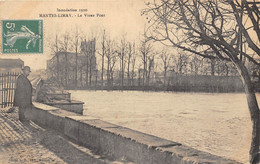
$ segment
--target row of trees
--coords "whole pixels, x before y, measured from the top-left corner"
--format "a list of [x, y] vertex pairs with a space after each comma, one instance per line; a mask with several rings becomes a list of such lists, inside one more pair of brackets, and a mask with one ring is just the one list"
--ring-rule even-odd
[[164, 48], [157, 48], [157, 45], [152, 43], [146, 38], [138, 42], [133, 42], [127, 41], [124, 35], [118, 43], [116, 40], [111, 40], [111, 38], [104, 29], [101, 42], [99, 50], [96, 50], [101, 57], [100, 64], [99, 65], [101, 74], [100, 79], [102, 87], [104, 83], [104, 79], [105, 71], [106, 69], [106, 77], [108, 86], [112, 85], [111, 80], [113, 78], [113, 74], [115, 70], [120, 71], [119, 75], [120, 83], [121, 87], [125, 85], [130, 86], [134, 85], [133, 83], [134, 79], [141, 78], [141, 85], [146, 86], [150, 85], [151, 76], [155, 73], [163, 74], [164, 78], [163, 77], [163, 81], [165, 85], [167, 81], [167, 73], [172, 72], [176, 74], [197, 75], [214, 75], [223, 76], [238, 75], [235, 66], [231, 63], [227, 62], [223, 63], [218, 59], [206, 59], [202, 57], [193, 56], [191, 53], [186, 53], [182, 51], [174, 51], [174, 49]]
[[[140, 85], [142, 86], [157, 85], [154, 83], [159, 81], [165, 85], [169, 84], [168, 80], [173, 74], [180, 75], [199, 75], [236, 76], [237, 72], [235, 66], [229, 62], [222, 62], [218, 59], [209, 59], [187, 53], [183, 51], [175, 51], [174, 49], [165, 47], [158, 48], [157, 45], [146, 39], [139, 41], [132, 42], [127, 40], [124, 34], [119, 40], [111, 39], [111, 37], [104, 29], [100, 37], [92, 35], [90, 38], [82, 37], [76, 28], [76, 32], [71, 34], [68, 33], [56, 35], [55, 40], [51, 45], [56, 62], [55, 67], [51, 67], [52, 71], [58, 82], [62, 83], [65, 86], [69, 86], [78, 87], [96, 85], [104, 86], [113, 86], [114, 84], [122, 86], [133, 86]], [[69, 77], [73, 77], [73, 82], [68, 83]], [[82, 82], [83, 73], [85, 78], [85, 83]], [[94, 76], [96, 76], [94, 84], [92, 81]], [[62, 54], [64, 54], [65, 58], [62, 58]], [[73, 67], [72, 72], [70, 67]], [[212, 54], [214, 52], [207, 52]]]

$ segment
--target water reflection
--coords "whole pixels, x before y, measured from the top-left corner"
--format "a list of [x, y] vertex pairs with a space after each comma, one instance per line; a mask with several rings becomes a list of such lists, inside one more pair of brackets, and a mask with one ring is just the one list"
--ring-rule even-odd
[[[246, 96], [242, 93], [183, 93], [161, 92], [119, 91], [108, 92], [106, 91], [70, 91], [73, 99], [80, 100], [85, 102], [85, 109], [84, 114], [91, 115], [116, 124], [157, 136], [178, 142], [200, 150], [209, 152], [213, 154], [237, 160], [244, 163], [248, 161], [248, 154], [250, 146], [251, 132], [251, 122], [246, 100]], [[260, 101], [260, 94], [257, 94], [258, 101]]]

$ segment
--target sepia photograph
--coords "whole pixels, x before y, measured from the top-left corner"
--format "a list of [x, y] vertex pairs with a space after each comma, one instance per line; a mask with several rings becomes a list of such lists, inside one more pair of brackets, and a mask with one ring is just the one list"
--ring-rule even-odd
[[260, 164], [260, 113], [259, 109], [260, 101], [260, 1], [256, 0], [75, 0], [28, 0], [24, 1], [12, 0], [0, 0], [0, 148], [0, 164], [29, 164], [33, 163], [46, 164], [193, 164]]

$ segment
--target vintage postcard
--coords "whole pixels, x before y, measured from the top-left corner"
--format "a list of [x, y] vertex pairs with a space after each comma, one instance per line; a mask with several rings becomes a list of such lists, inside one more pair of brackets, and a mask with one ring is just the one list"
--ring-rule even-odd
[[189, 163], [259, 163], [260, 118], [259, 114], [260, 88], [260, 21], [259, 17], [260, 3], [255, 0], [230, 1], [200, 0], [78, 0], [31, 1], [0, 0], [0, 133], [0, 163], [143, 163], [150, 164]]

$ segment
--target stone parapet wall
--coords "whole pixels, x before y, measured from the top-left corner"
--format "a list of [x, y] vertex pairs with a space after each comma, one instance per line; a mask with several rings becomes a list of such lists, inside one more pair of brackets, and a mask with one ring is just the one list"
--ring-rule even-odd
[[92, 149], [107, 156], [118, 159], [125, 159], [136, 163], [151, 164], [188, 164], [201, 163], [224, 164], [238, 163], [238, 162], [197, 150], [187, 146], [168, 140], [123, 127], [89, 116], [79, 115], [75, 113], [62, 110], [56, 107], [46, 105], [38, 103], [34, 103], [34, 107], [29, 117], [36, 123], [56, 130], [64, 134], [76, 143]]

